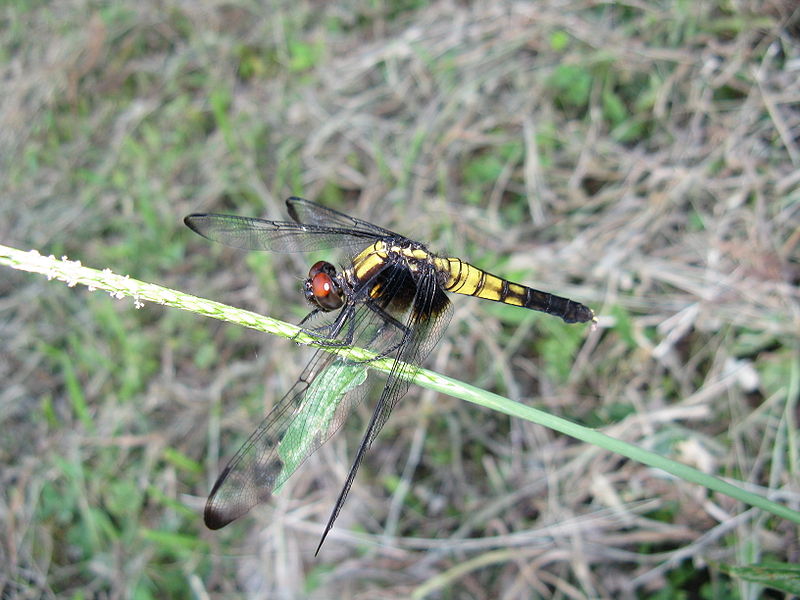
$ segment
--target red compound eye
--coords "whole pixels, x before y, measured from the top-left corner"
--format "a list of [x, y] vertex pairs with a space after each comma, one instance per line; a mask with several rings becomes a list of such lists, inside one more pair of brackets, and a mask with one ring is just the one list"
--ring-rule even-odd
[[311, 285], [314, 296], [318, 299], [322, 299], [328, 297], [333, 291], [333, 282], [330, 276], [325, 273], [318, 273], [311, 278]]
[[324, 311], [331, 311], [340, 308], [343, 304], [342, 292], [337, 277], [337, 273], [335, 267], [331, 264], [324, 261], [319, 261], [313, 265], [309, 271], [309, 275], [305, 285], [305, 294], [307, 299], [312, 303]]

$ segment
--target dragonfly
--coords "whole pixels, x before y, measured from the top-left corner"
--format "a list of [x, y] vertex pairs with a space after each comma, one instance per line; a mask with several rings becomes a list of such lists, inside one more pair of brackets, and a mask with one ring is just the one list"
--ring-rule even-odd
[[[285, 201], [291, 221], [278, 221], [223, 214], [190, 214], [183, 220], [190, 229], [208, 239], [237, 249], [286, 253], [341, 248], [348, 258], [339, 270], [331, 262], [319, 261], [312, 265], [302, 287], [312, 311], [299, 323], [302, 331], [314, 337], [316, 349], [292, 388], [278, 401], [218, 476], [204, 509], [205, 526], [215, 530], [224, 527], [276, 493], [296, 469], [339, 430], [353, 409], [365, 398], [367, 386], [363, 385], [370, 362], [378, 358], [390, 358], [392, 365], [314, 555], [319, 552], [343, 506], [364, 457], [400, 399], [407, 393], [412, 375], [440, 339], [450, 319], [452, 308], [447, 292], [477, 297], [555, 315], [567, 323], [584, 323], [596, 320], [591, 309], [578, 302], [506, 280], [457, 258], [435, 255], [423, 244], [395, 232], [296, 196]], [[375, 357], [362, 361], [343, 358], [335, 349], [356, 346], [372, 351]]]

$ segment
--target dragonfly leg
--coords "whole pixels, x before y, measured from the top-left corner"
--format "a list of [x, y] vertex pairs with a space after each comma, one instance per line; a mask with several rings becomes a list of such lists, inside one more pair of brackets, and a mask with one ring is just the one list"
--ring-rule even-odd
[[[355, 336], [356, 320], [352, 317], [355, 313], [356, 303], [346, 304], [332, 323], [317, 327], [306, 327], [302, 326], [322, 310], [317, 309], [311, 311], [299, 324], [304, 334], [314, 336], [316, 345], [332, 348], [350, 346]], [[411, 330], [405, 325], [374, 302], [366, 302], [365, 305], [377, 315], [382, 323], [372, 336], [373, 340], [379, 337], [386, 331], [387, 327], [395, 328], [402, 334], [399, 340], [383, 350], [370, 360], [377, 360], [390, 355], [403, 345]], [[340, 339], [336, 338], [346, 329], [345, 333]]]
[[[335, 320], [331, 323], [317, 327], [304, 327], [305, 323], [322, 311], [318, 309], [313, 310], [297, 324], [301, 327], [301, 333], [314, 337], [316, 344], [326, 347], [343, 347], [351, 345], [354, 335], [355, 323], [353, 317], [355, 310], [355, 305], [351, 304], [347, 304], [342, 309], [337, 316]], [[348, 327], [347, 334], [341, 339], [336, 339], [341, 332], [346, 323]], [[296, 339], [297, 335], [292, 338]]]
[[301, 330], [291, 338], [294, 342], [300, 334], [306, 334], [318, 338], [327, 339], [333, 337], [330, 331], [334, 324], [326, 325], [318, 327], [307, 327], [303, 325], [313, 318], [323, 310], [317, 308], [309, 312], [298, 324]]
[[304, 317], [298, 324], [298, 326], [302, 328], [304, 324], [305, 323], [321, 312], [323, 311], [319, 308], [315, 308]]
[[368, 302], [367, 306], [381, 318], [383, 324], [376, 333], [375, 337], [381, 336], [387, 326], [393, 326], [401, 332], [402, 336], [398, 342], [380, 352], [373, 360], [377, 360], [390, 355], [404, 344], [411, 332], [410, 328], [392, 316], [374, 302]]

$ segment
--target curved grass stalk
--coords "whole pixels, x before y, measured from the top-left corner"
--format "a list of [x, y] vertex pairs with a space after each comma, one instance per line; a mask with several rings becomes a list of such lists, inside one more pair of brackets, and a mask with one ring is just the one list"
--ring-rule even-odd
[[[141, 308], [146, 301], [173, 307], [291, 339], [302, 344], [315, 345], [315, 338], [294, 325], [248, 311], [114, 273], [107, 269], [101, 271], [83, 266], [77, 261], [40, 255], [36, 250], [27, 252], [0, 245], [0, 264], [16, 269], [45, 275], [49, 279], [56, 279], [66, 282], [68, 286], [85, 285], [91, 290], [105, 290], [115, 299], [133, 298], [135, 308]], [[800, 513], [769, 499], [683, 464], [559, 417], [423, 368], [416, 368], [411, 379], [413, 383], [519, 418], [547, 427], [564, 434], [666, 472], [686, 481], [695, 483], [800, 525]], [[387, 358], [375, 359], [375, 353], [359, 348], [332, 348], [324, 348], [352, 361], [369, 361], [368, 367], [388, 373], [394, 360]]]

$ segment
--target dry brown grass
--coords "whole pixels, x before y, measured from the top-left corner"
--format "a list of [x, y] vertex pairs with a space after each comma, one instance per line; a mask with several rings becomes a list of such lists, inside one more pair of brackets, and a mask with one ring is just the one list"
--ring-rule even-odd
[[[790, 2], [688, 3], [438, 2], [394, 11], [390, 2], [215, 3], [109, 3], [95, 10], [78, 1], [4, 9], [0, 21], [0, 243], [57, 254], [295, 321], [301, 315], [297, 280], [307, 267], [306, 257], [250, 259], [203, 245], [179, 224], [185, 213], [207, 210], [283, 217], [282, 198], [295, 194], [329, 203], [485, 267], [594, 306], [602, 325], [593, 332], [456, 297], [454, 322], [427, 366], [604, 430], [617, 437], [752, 487], [798, 510], [797, 399], [800, 382], [800, 59], [797, 15]], [[378, 440], [319, 559], [312, 553], [346, 471], [368, 409], [296, 473], [280, 498], [220, 533], [205, 531], [198, 515], [210, 481], [276, 397], [291, 384], [306, 353], [285, 343], [150, 306], [139, 312], [108, 299], [5, 271], [0, 279], [0, 416], [2, 597], [144, 597], [189, 596], [398, 598], [419, 594], [447, 598], [613, 598], [696, 591], [703, 584], [714, 597], [753, 596], [758, 590], [727, 579], [715, 565], [800, 559], [796, 526], [593, 447], [440, 396], [411, 390]]]

